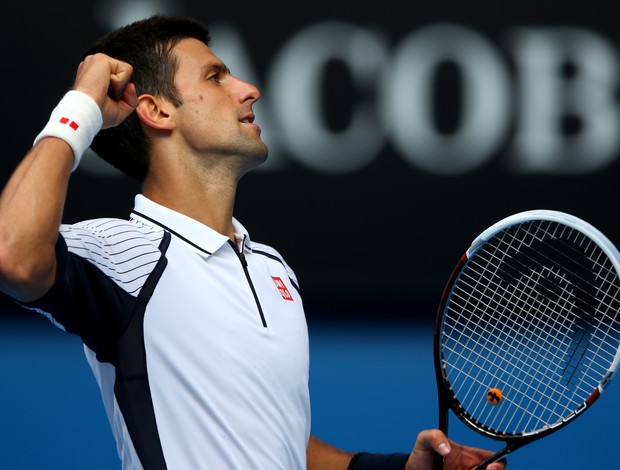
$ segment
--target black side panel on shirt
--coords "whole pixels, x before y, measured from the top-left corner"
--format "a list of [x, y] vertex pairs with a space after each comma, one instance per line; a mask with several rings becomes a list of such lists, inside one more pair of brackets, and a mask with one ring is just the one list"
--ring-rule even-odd
[[[163, 470], [167, 469], [159, 437], [148, 379], [143, 324], [146, 307], [167, 264], [166, 252], [170, 243], [170, 234], [165, 232], [159, 246], [161, 257], [137, 296], [132, 296], [121, 288], [91, 263], [74, 254], [68, 252], [66, 244], [62, 236], [58, 238], [56, 251], [59, 277], [51, 290], [44, 297], [29, 305], [53, 314], [54, 320], [62, 324], [66, 331], [79, 335], [84, 343], [95, 353], [98, 361], [114, 364], [116, 373], [114, 393], [135, 449], [145, 470]], [[53, 308], [61, 304], [63, 309]]]
[[116, 399], [123, 416], [135, 449], [145, 470], [163, 470], [167, 469], [158, 432], [157, 426], [148, 379], [144, 333], [143, 327], [145, 310], [149, 300], [167, 264], [165, 254], [170, 242], [170, 234], [166, 232], [160, 245], [162, 256], [155, 269], [140, 292], [137, 303], [130, 322], [127, 328], [117, 344], [116, 382], [114, 388]]

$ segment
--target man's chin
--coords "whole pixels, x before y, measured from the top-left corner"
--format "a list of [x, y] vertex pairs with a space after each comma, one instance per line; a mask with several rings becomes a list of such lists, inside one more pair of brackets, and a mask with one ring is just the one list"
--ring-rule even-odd
[[242, 176], [263, 164], [267, 160], [268, 154], [268, 148], [265, 144], [261, 152], [255, 152], [247, 161], [247, 165], [246, 169], [241, 176]]
[[267, 160], [269, 152], [268, 146], [263, 142], [261, 140], [262, 147], [260, 151], [258, 151], [256, 157], [257, 165], [259, 165], [263, 163]]

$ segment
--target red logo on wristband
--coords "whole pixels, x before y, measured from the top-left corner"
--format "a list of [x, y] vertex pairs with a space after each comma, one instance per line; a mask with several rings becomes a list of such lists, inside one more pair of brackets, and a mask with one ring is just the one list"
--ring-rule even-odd
[[68, 125], [76, 132], [79, 127], [79, 126], [75, 121], [71, 121], [69, 118], [63, 117], [62, 117], [59, 122], [62, 124]]

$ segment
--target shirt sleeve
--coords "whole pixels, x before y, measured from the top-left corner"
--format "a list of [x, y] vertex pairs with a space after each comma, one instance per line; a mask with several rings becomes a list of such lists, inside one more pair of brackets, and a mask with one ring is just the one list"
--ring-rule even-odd
[[33, 302], [19, 303], [22, 307], [43, 314], [55, 324], [66, 331], [80, 336], [83, 342], [98, 354], [106, 354], [105, 350], [124, 330], [129, 321], [129, 316], [136, 299], [121, 288], [91, 262], [68, 250], [66, 242], [61, 232], [56, 243], [57, 271], [56, 279], [51, 289], [41, 298]]

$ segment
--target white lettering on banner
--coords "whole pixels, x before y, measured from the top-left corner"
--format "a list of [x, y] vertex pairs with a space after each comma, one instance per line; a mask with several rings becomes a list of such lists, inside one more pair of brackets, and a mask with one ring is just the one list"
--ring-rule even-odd
[[368, 101], [361, 101], [352, 116], [350, 125], [344, 131], [336, 132], [329, 129], [323, 119], [321, 109], [321, 74], [328, 61], [336, 59], [347, 65], [361, 93], [371, 90], [377, 85], [376, 80], [387, 61], [387, 51], [382, 42], [376, 35], [359, 27], [337, 22], [324, 22], [309, 27], [288, 41], [277, 55], [267, 76], [270, 104], [282, 131], [283, 144], [292, 157], [310, 168], [329, 173], [341, 173], [354, 171], [365, 166], [375, 158], [380, 151], [385, 139], [381, 132], [376, 110]]
[[[342, 22], [326, 21], [313, 24], [284, 40], [265, 71], [265, 87], [261, 84], [239, 31], [229, 24], [210, 25], [215, 51], [237, 76], [258, 86], [263, 97], [254, 110], [271, 153], [262, 171], [278, 171], [284, 168], [288, 158], [313, 171], [331, 174], [356, 172], [378, 159], [387, 143], [391, 144], [396, 153], [416, 169], [439, 175], [458, 175], [476, 170], [502, 151], [508, 171], [555, 174], [591, 172], [607, 166], [617, 158], [620, 145], [620, 115], [614, 94], [618, 84], [618, 59], [613, 47], [605, 37], [591, 30], [571, 27], [524, 27], [506, 31], [508, 41], [500, 47], [470, 28], [455, 24], [434, 24], [413, 31], [391, 48], [380, 31]], [[341, 62], [347, 69], [360, 97], [345, 129], [331, 130], [321, 109], [324, 67], [333, 60]], [[455, 66], [460, 76], [460, 113], [453, 133], [440, 132], [435, 123], [437, 105], [433, 100], [439, 66], [448, 62]], [[571, 132], [565, 131], [562, 124], [571, 119], [575, 125]], [[87, 165], [80, 168], [100, 174], [100, 167]], [[573, 73], [566, 73], [568, 63]]]
[[[381, 107], [382, 120], [394, 146], [400, 154], [417, 167], [436, 174], [459, 174], [477, 168], [491, 157], [505, 138], [510, 116], [510, 98], [509, 75], [507, 69], [495, 48], [481, 36], [466, 28], [454, 25], [434, 25], [410, 34], [400, 44], [396, 51], [393, 62], [382, 82]], [[440, 133], [434, 124], [432, 94], [435, 72], [444, 61], [456, 64], [463, 78], [463, 103], [459, 126], [455, 132], [450, 134]]]
[[[513, 164], [517, 169], [535, 172], [577, 173], [600, 169], [617, 156], [620, 134], [620, 119], [615, 96], [618, 83], [618, 64], [613, 46], [601, 37], [587, 30], [566, 27], [562, 28], [538, 29], [526, 28], [515, 30], [512, 34], [513, 57], [517, 65], [517, 109], [521, 110], [517, 115], [516, 135], [510, 150]], [[563, 135], [559, 128], [564, 116], [571, 116], [579, 121], [579, 132], [571, 136]], [[573, 76], [563, 77], [559, 72], [569, 62], [579, 69]]]

